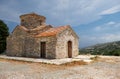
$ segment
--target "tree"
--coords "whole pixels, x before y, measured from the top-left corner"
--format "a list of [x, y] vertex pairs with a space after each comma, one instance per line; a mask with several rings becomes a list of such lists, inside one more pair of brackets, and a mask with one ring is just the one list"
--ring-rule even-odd
[[6, 24], [1, 20], [0, 21], [0, 53], [4, 52], [6, 49], [6, 39], [9, 34], [9, 30]]

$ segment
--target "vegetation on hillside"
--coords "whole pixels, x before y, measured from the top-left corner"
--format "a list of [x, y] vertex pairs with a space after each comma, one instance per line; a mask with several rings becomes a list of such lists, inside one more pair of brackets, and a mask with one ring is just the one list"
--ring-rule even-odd
[[6, 49], [6, 39], [9, 34], [8, 28], [6, 24], [1, 20], [0, 21], [0, 53], [4, 52]]
[[87, 47], [82, 49], [80, 49], [80, 54], [86, 54], [99, 55], [109, 55], [120, 56], [120, 41], [115, 41], [117, 42], [113, 42], [101, 44], [96, 45]]

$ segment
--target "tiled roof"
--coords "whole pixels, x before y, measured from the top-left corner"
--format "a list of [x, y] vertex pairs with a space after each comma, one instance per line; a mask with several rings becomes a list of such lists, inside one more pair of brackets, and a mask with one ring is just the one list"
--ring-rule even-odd
[[62, 26], [51, 28], [48, 30], [39, 34], [35, 35], [35, 37], [43, 37], [50, 36], [54, 36], [64, 30], [70, 27], [69, 25], [65, 26]]

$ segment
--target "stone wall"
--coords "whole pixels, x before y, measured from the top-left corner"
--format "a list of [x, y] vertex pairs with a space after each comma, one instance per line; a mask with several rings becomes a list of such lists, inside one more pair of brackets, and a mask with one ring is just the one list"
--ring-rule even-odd
[[23, 26], [17, 26], [12, 33], [7, 39], [7, 55], [13, 56], [17, 56], [32, 57], [40, 58], [41, 56], [41, 42], [46, 42], [46, 58], [67, 58], [68, 56], [68, 41], [71, 41], [72, 43], [72, 57], [74, 57], [78, 55], [78, 38], [77, 36], [71, 28], [68, 28], [56, 36], [37, 37], [34, 36], [49, 29], [53, 27], [49, 25], [46, 25], [45, 22], [46, 18], [44, 16], [38, 15], [34, 13], [30, 13], [32, 14], [28, 14], [22, 15], [20, 16], [21, 20], [21, 25]]
[[27, 57], [41, 58], [41, 42], [46, 42], [46, 57], [45, 58], [51, 59], [56, 57], [56, 51], [55, 53], [56, 48], [55, 50], [56, 46], [56, 39], [53, 35], [53, 37], [44, 37], [36, 38], [28, 37], [25, 39], [24, 50], [24, 56]]
[[25, 14], [20, 16], [21, 21], [21, 25], [27, 27], [25, 28], [31, 29], [36, 28], [38, 26], [45, 25], [45, 22], [46, 18], [44, 16], [38, 15], [34, 13], [29, 13], [31, 14]]
[[72, 57], [74, 57], [78, 55], [78, 50], [79, 52], [78, 48], [79, 44], [78, 46], [78, 40], [79, 40], [77, 36], [75, 34], [71, 28], [68, 29], [64, 31], [56, 37], [59, 37], [57, 38], [56, 51], [56, 58], [68, 58], [68, 41], [71, 41], [72, 43]]
[[27, 32], [20, 28], [20, 26], [17, 26], [13, 32], [7, 39], [7, 55], [11, 56], [15, 56], [30, 57], [40, 57], [40, 53], [36, 50], [34, 49], [37, 47], [39, 47], [39, 45], [37, 45], [36, 40], [30, 35], [31, 34]]
[[29, 57], [40, 58], [41, 56], [41, 42], [46, 42], [46, 58], [68, 58], [68, 41], [71, 41], [72, 43], [72, 57], [74, 57], [78, 55], [78, 38], [75, 34], [71, 29], [72, 28], [69, 28], [66, 30], [62, 32], [56, 36], [40, 37], [37, 38], [33, 37], [32, 36], [30, 33], [23, 30], [18, 27], [20, 26], [16, 27], [14, 31], [7, 39], [7, 55], [12, 56], [18, 56]]
[[27, 35], [25, 31], [22, 30], [18, 27], [16, 27], [13, 33], [11, 34], [13, 35], [8, 36], [7, 41], [7, 55], [14, 56], [22, 56], [23, 51], [24, 47], [24, 40], [26, 35]]
[[12, 35], [10, 35], [7, 39], [7, 55], [12, 56], [16, 56], [29, 57], [40, 58], [41, 56], [41, 50], [40, 46], [41, 48], [40, 43], [42, 42], [46, 42], [46, 58], [55, 58], [56, 56], [55, 52], [56, 48], [55, 50], [56, 46], [56, 38], [55, 36], [47, 37], [42, 37], [36, 38], [32, 37], [32, 36], [29, 32], [23, 31], [25, 30], [18, 28], [21, 26], [17, 26], [13, 32]]
[[39, 51], [41, 51], [40, 47], [41, 47], [40, 43], [42, 42], [46, 42], [46, 58], [53, 59], [51, 58], [56, 58], [56, 37], [54, 36], [50, 36], [52, 37], [44, 37], [36, 38], [37, 45], [38, 44], [39, 44], [38, 48], [35, 48], [35, 50], [40, 52], [40, 54], [41, 56], [41, 52]]

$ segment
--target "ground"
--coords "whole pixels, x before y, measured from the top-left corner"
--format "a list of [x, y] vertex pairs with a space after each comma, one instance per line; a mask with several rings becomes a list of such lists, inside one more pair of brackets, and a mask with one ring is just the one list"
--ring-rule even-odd
[[93, 58], [95, 61], [91, 63], [87, 64], [83, 62], [74, 62], [69, 64], [59, 65], [54, 65], [38, 63], [34, 63], [18, 61], [11, 60], [5, 59], [0, 59], [0, 79], [120, 79], [120, 57], [111, 56], [113, 57], [107, 56], [100, 56], [95, 59]]

